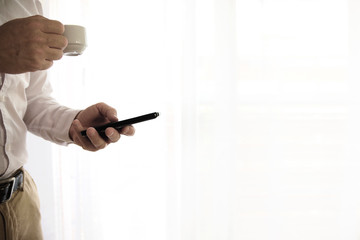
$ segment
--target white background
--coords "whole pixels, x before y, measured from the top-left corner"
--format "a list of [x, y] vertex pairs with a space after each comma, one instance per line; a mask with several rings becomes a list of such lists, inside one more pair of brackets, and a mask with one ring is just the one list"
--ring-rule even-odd
[[133, 138], [123, 137], [119, 142], [98, 153], [88, 153], [75, 146], [65, 148], [49, 144], [29, 135], [29, 168], [38, 184], [42, 200], [45, 239], [101, 239], [232, 240], [359, 239], [360, 145], [359, 49], [360, 35], [359, 19], [360, 5], [356, 0], [213, 0], [95, 1], [91, 0], [65, 1], [43, 2], [50, 18], [57, 19], [66, 24], [81, 24], [87, 27], [89, 46], [84, 55], [76, 58], [64, 57], [49, 72], [55, 96], [65, 105], [81, 109], [101, 100], [117, 108], [120, 119], [155, 111], [161, 112], [161, 116], [156, 120], [136, 125], [137, 132]]

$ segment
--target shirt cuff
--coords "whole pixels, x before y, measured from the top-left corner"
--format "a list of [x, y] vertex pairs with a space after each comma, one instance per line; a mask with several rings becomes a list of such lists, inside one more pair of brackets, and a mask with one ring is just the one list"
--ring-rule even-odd
[[60, 129], [63, 129], [63, 131], [61, 131], [59, 137], [55, 142], [60, 143], [58, 144], [66, 146], [69, 144], [74, 143], [72, 139], [70, 138], [69, 133], [70, 128], [72, 123], [76, 117], [81, 111], [82, 110], [77, 110], [69, 109], [64, 112], [63, 119], [61, 122]]

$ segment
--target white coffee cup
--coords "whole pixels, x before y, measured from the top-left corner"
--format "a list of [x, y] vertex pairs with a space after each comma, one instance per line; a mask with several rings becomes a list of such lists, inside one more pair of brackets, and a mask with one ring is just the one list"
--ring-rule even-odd
[[77, 56], [82, 54], [86, 48], [87, 46], [86, 35], [86, 31], [85, 27], [78, 25], [64, 25], [65, 29], [64, 33], [63, 34], [67, 39], [68, 40], [68, 44], [66, 48], [64, 50], [64, 55], [71, 56]]

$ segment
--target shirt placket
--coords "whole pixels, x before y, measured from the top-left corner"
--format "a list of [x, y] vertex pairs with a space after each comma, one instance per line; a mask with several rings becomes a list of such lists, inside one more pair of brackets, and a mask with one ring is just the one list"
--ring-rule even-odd
[[[2, 113], [2, 106], [0, 106], [0, 148], [0, 161], [2, 161], [0, 164], [1, 164], [0, 171], [0, 177], [5, 173], [9, 165], [9, 161], [8, 156], [7, 156], [5, 147], [6, 141], [6, 130], [4, 126], [3, 118]], [[1, 92], [5, 78], [5, 74], [4, 73], [0, 73], [0, 94]], [[1, 101], [1, 96], [0, 98], [0, 103]]]

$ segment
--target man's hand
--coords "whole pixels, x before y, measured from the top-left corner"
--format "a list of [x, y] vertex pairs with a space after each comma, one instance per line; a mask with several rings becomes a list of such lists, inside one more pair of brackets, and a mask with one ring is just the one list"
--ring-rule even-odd
[[33, 72], [39, 70], [44, 70], [49, 68], [53, 65], [53, 61], [61, 59], [63, 55], [63, 50], [68, 44], [67, 39], [62, 35], [64, 31], [64, 26], [60, 22], [48, 19], [41, 16], [33, 16], [31, 17], [15, 19], [0, 26], [0, 72], [14, 74], [29, 72]]
[[[79, 113], [73, 122], [70, 128], [69, 133], [70, 138], [74, 141], [74, 143], [82, 147], [83, 149], [91, 151], [96, 151], [104, 148], [110, 143], [117, 142], [120, 138], [121, 134], [124, 135], [130, 136], [134, 135], [135, 131], [134, 126], [128, 126], [124, 128], [119, 132], [113, 128], [108, 128], [104, 131], [108, 139], [104, 140], [93, 127], [109, 123], [118, 121], [116, 114], [116, 110], [109, 106], [104, 103], [98, 103], [87, 108]], [[80, 132], [86, 129], [87, 137], [83, 137]]]

